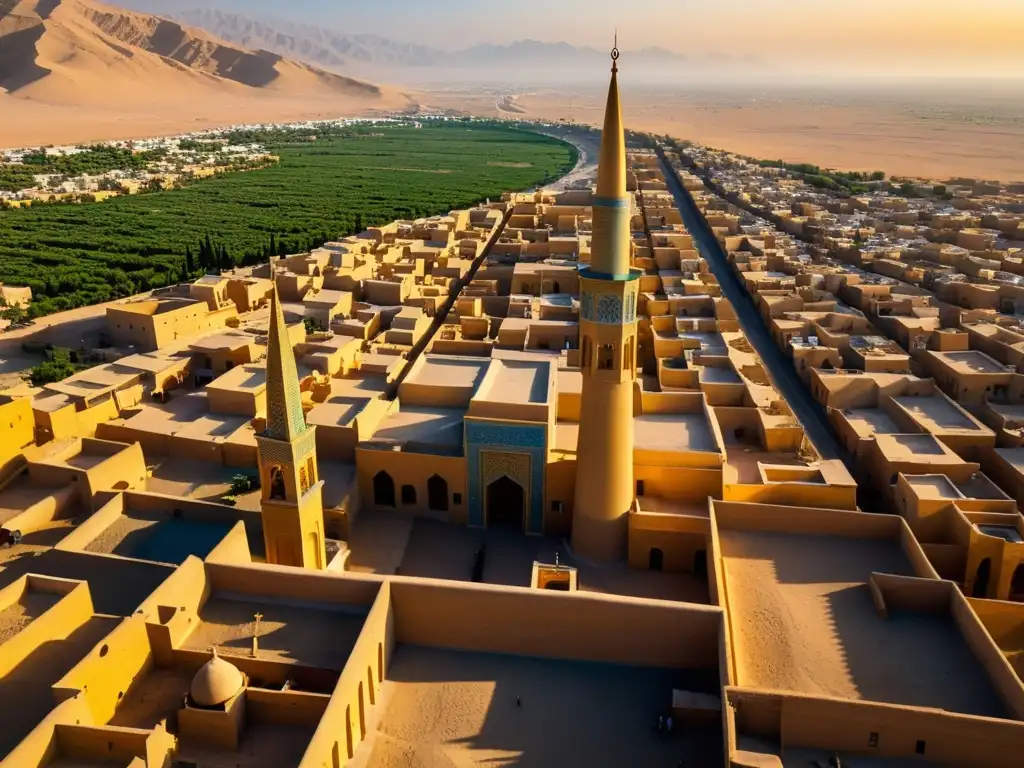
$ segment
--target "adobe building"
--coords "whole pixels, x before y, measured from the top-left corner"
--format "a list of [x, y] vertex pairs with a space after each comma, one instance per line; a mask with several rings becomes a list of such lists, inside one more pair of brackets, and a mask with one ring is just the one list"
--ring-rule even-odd
[[195, 300], [172, 298], [160, 298], [107, 307], [107, 331], [114, 345], [140, 352], [152, 352], [166, 347], [179, 340], [187, 340], [207, 332], [225, 327], [229, 319], [237, 316], [237, 308], [232, 304], [219, 305], [213, 310], [207, 300]]
[[4, 285], [0, 282], [0, 300], [7, 306], [19, 306], [25, 308], [32, 302], [32, 292], [30, 287]]

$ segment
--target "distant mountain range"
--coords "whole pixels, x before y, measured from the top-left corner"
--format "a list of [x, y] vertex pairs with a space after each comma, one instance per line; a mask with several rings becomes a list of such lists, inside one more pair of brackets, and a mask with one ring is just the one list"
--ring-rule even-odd
[[180, 96], [194, 99], [212, 92], [226, 97], [256, 90], [355, 100], [369, 104], [383, 101], [384, 93], [378, 86], [318, 67], [306, 59], [300, 62], [259, 45], [241, 47], [203, 30], [185, 26], [173, 20], [105, 5], [97, 0], [0, 0], [0, 89], [6, 93], [53, 103], [91, 103], [130, 100], [137, 102], [153, 97], [164, 102]]
[[[121, 0], [125, 5], [160, 14], [192, 26], [199, 27], [222, 39], [252, 49], [262, 49], [322, 67], [360, 75], [377, 77], [393, 75], [431, 79], [434, 75], [447, 78], [456, 72], [473, 79], [486, 78], [514, 79], [518, 76], [534, 76], [538, 74], [600, 72], [608, 60], [608, 52], [561, 42], [550, 43], [524, 39], [507, 45], [483, 44], [452, 52], [417, 44], [401, 42], [376, 35], [350, 33], [323, 27], [280, 20], [261, 19], [207, 8], [184, 9], [174, 0]], [[649, 47], [634, 51], [624, 51], [623, 60], [635, 68], [677, 70], [688, 68], [699, 71], [756, 65], [757, 61], [748, 57], [717, 55], [691, 58], [659, 47]]]
[[148, 2], [147, 5], [167, 5], [164, 15], [189, 25], [199, 27], [221, 38], [252, 49], [265, 49], [322, 66], [336, 68], [366, 65], [389, 68], [431, 66], [440, 62], [447, 54], [434, 49], [414, 44], [399, 42], [375, 35], [365, 34], [348, 34], [326, 28], [280, 20], [266, 21], [237, 14], [202, 8], [181, 10], [175, 7], [177, 3]]

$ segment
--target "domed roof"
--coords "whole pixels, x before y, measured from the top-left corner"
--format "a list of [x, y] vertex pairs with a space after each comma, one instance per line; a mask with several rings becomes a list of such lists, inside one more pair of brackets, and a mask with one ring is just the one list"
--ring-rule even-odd
[[190, 695], [193, 702], [200, 707], [214, 707], [224, 704], [241, 691], [245, 684], [244, 676], [233, 664], [217, 656], [216, 649], [214, 649], [212, 658], [197, 672], [192, 681], [190, 688]]

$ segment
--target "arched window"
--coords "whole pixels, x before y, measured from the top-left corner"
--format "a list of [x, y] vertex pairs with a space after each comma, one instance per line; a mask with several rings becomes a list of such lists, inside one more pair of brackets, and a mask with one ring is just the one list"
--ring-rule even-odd
[[272, 500], [286, 500], [286, 491], [284, 477], [281, 466], [275, 465], [270, 468], [270, 489], [269, 498]]
[[395, 491], [394, 482], [390, 475], [385, 471], [381, 471], [373, 478], [374, 500], [375, 505], [380, 506], [395, 507]]
[[414, 486], [410, 485], [403, 485], [401, 489], [401, 500], [403, 505], [416, 505], [416, 491]]
[[317, 481], [316, 476], [316, 471], [315, 462], [312, 456], [307, 459], [307, 473], [308, 479], [310, 486], [315, 485]]
[[584, 337], [583, 339], [581, 359], [581, 369], [587, 369], [591, 367], [591, 362], [592, 348], [591, 341], [588, 337]]
[[598, 350], [598, 370], [614, 370], [615, 366], [615, 350], [613, 345], [609, 344], [602, 344]]
[[428, 508], [433, 511], [448, 511], [449, 507], [448, 494], [448, 485], [444, 478], [435, 475], [429, 478], [427, 485], [428, 495]]
[[300, 493], [304, 494], [308, 491], [309, 487], [306, 471], [304, 467], [299, 467], [299, 477]]

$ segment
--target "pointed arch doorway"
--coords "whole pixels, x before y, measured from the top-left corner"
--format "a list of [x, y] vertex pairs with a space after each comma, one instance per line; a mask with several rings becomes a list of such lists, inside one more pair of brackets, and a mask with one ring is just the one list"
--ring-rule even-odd
[[504, 474], [489, 484], [486, 489], [486, 524], [488, 528], [497, 527], [524, 530], [525, 524], [525, 492], [521, 485]]

